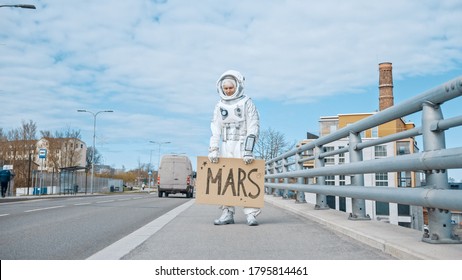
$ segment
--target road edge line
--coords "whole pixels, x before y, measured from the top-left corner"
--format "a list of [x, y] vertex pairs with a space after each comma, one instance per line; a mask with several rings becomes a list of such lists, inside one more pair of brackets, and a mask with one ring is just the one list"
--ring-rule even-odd
[[175, 208], [154, 220], [130, 234], [103, 249], [89, 257], [85, 260], [119, 260], [129, 253], [134, 249], [144, 242], [167, 224], [177, 216], [184, 211], [190, 207], [195, 203], [195, 199], [193, 199]]

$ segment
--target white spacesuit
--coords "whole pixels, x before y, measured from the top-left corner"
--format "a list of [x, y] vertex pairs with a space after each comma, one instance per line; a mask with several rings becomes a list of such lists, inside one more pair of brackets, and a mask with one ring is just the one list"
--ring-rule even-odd
[[[253, 150], [258, 138], [259, 132], [259, 114], [252, 100], [244, 94], [244, 78], [238, 71], [228, 70], [220, 76], [217, 82], [217, 89], [221, 99], [215, 106], [211, 128], [212, 135], [210, 139], [209, 160], [213, 163], [218, 163], [219, 157], [242, 158], [247, 165], [254, 160]], [[223, 212], [220, 218], [214, 221], [215, 225], [233, 224], [235, 208], [231, 206], [222, 206]], [[253, 226], [258, 224], [255, 218], [261, 212], [259, 208], [243, 208], [247, 218], [247, 224]], [[220, 141], [222, 142], [220, 150]]]

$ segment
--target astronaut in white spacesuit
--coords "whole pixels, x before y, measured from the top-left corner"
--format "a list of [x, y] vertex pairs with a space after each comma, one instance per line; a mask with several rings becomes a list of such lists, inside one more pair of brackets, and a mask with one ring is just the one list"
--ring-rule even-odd
[[[238, 158], [242, 158], [245, 164], [250, 164], [254, 159], [253, 150], [259, 135], [259, 114], [254, 104], [250, 98], [244, 94], [244, 82], [245, 78], [238, 71], [232, 70], [228, 70], [221, 75], [217, 82], [217, 89], [221, 98], [215, 107], [211, 127], [212, 135], [210, 139], [209, 153], [208, 157], [211, 163], [218, 163], [219, 157]], [[234, 224], [234, 218], [235, 208], [232, 206], [222, 206], [222, 216], [214, 221], [214, 225]], [[262, 211], [258, 208], [244, 208], [244, 213], [246, 216], [248, 225], [252, 226], [259, 225], [255, 217]], [[222, 142], [220, 148], [220, 141]]]

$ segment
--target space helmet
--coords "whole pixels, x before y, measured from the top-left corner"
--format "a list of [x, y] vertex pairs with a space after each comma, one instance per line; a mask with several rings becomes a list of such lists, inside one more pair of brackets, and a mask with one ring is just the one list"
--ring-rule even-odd
[[[244, 92], [244, 83], [245, 79], [243, 75], [239, 72], [235, 70], [228, 70], [221, 75], [217, 82], [217, 90], [220, 96], [223, 100], [233, 100], [238, 98], [242, 96]], [[223, 81], [227, 79], [231, 79], [235, 81], [236, 86], [236, 90], [234, 94], [230, 96], [227, 96], [224, 92], [222, 86]]]

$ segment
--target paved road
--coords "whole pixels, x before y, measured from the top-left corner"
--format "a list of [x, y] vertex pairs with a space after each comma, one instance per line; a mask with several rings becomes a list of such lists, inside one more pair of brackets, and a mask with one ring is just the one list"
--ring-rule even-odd
[[213, 221], [221, 212], [217, 206], [197, 204], [194, 199], [179, 197], [159, 198], [154, 194], [139, 194], [133, 194], [47, 199], [0, 203], [0, 259], [69, 259], [186, 260], [336, 260], [427, 259], [462, 259], [462, 244], [429, 244], [421, 241], [421, 232], [376, 221], [349, 221], [346, 213], [334, 211], [318, 211], [311, 205], [266, 196], [263, 212], [258, 218], [260, 225], [256, 227], [247, 226], [241, 208], [237, 208], [234, 225], [214, 226]]
[[[48, 198], [0, 204], [0, 254], [0, 259], [30, 259], [45, 260], [98, 258], [98, 252], [110, 252], [103, 259], [169, 260], [178, 259], [303, 259], [391, 259], [391, 256], [345, 236], [337, 234], [318, 224], [277, 207], [266, 205], [259, 219], [260, 225], [256, 227], [247, 226], [241, 208], [237, 208], [236, 224], [225, 226], [214, 226], [212, 222], [221, 212], [216, 205], [202, 205], [181, 196], [165, 198], [159, 198], [154, 194], [125, 194], [121, 195]], [[111, 247], [122, 246], [123, 250], [109, 251]]]
[[45, 198], [12, 202], [6, 202], [0, 203], [0, 251], [0, 259], [26, 260], [24, 259], [43, 260], [85, 259], [100, 250], [106, 247], [176, 207], [189, 200], [182, 197], [167, 199], [161, 199], [152, 194], [125, 194], [119, 195]]

